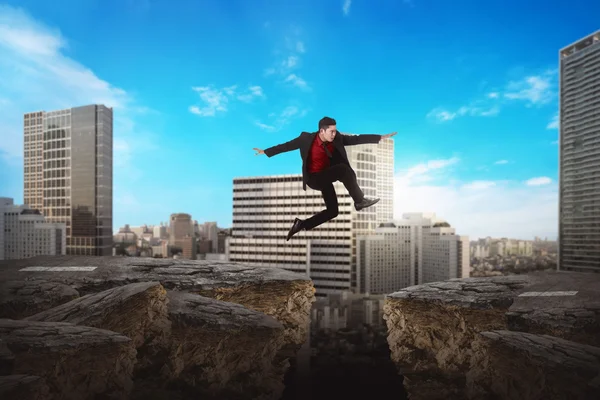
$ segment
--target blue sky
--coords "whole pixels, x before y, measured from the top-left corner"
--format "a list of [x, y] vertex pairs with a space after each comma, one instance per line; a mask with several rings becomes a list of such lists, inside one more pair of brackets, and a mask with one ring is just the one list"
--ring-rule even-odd
[[181, 1], [176, 3], [159, 0], [69, 0], [56, 3], [22, 0], [0, 4], [0, 195], [23, 201], [22, 114], [29, 111], [57, 109], [99, 102], [115, 108], [114, 227], [164, 222], [172, 212], [187, 212], [200, 222], [216, 220], [222, 228], [232, 225], [232, 178], [243, 176], [300, 173], [300, 158], [295, 152], [271, 158], [254, 156], [253, 147], [265, 148], [291, 139], [303, 130], [313, 131], [323, 115], [336, 117], [340, 131], [352, 133], [387, 133], [395, 131], [396, 212], [433, 211], [450, 222], [461, 233], [475, 238], [489, 235], [531, 238], [535, 235], [555, 237], [557, 229], [557, 130], [553, 120], [557, 112], [557, 50], [599, 29], [600, 3], [590, 0], [555, 1], [551, 8], [546, 1], [427, 1], [423, 0]]

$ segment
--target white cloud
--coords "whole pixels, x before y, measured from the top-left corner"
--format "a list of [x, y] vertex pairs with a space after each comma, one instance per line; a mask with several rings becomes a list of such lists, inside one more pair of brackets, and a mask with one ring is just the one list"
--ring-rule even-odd
[[528, 106], [540, 104], [545, 104], [553, 100], [555, 95], [554, 90], [555, 71], [548, 71], [543, 74], [528, 76], [521, 80], [509, 82], [504, 93], [504, 97], [511, 100], [521, 100], [527, 102]]
[[286, 82], [290, 83], [295, 86], [305, 90], [309, 90], [310, 88], [305, 80], [295, 74], [289, 74], [285, 80], [285, 82]]
[[433, 178], [430, 174], [435, 172], [446, 168], [459, 162], [461, 160], [457, 157], [453, 157], [449, 159], [441, 159], [431, 160], [424, 163], [417, 164], [402, 172], [401, 179], [402, 179], [408, 182], [413, 182], [417, 181], [421, 182], [433, 180]]
[[255, 124], [261, 129], [268, 132], [274, 132], [278, 129], [275, 126], [262, 123], [260, 121], [256, 121]]
[[241, 94], [237, 96], [237, 99], [244, 102], [250, 102], [256, 98], [265, 98], [265, 96], [263, 90], [260, 86], [251, 86], [248, 88], [248, 92]]
[[297, 28], [293, 29], [290, 28], [290, 34], [285, 36], [283, 49], [278, 49], [276, 53], [279, 59], [275, 64], [265, 69], [263, 75], [267, 77], [275, 75], [288, 81], [292, 81], [297, 87], [307, 88], [306, 82], [297, 76], [293, 71], [298, 70], [301, 66], [301, 59], [300, 54], [304, 54], [306, 51], [305, 43], [298, 38], [301, 36], [301, 30]]
[[[2, 97], [11, 100], [0, 104], [0, 169], [10, 167], [15, 169], [15, 175], [23, 166], [23, 134], [22, 119], [24, 113], [36, 111], [49, 111], [92, 104], [102, 104], [113, 108], [113, 176], [115, 207], [115, 219], [135, 209], [133, 199], [123, 192], [124, 188], [137, 186], [137, 182], [144, 173], [143, 167], [145, 158], [158, 148], [157, 135], [148, 128], [160, 123], [160, 113], [143, 104], [129, 92], [112, 84], [96, 74], [91, 68], [68, 56], [66, 51], [69, 47], [68, 39], [58, 31], [39, 22], [22, 9], [0, 5], [0, 91]], [[5, 193], [17, 198], [17, 193]], [[22, 175], [15, 180], [22, 181]]]
[[500, 165], [508, 164], [508, 160], [499, 160], [497, 161], [493, 164]]
[[[149, 108], [137, 104], [134, 98], [124, 90], [113, 85], [97, 76], [92, 70], [64, 54], [64, 50], [68, 48], [68, 42], [58, 30], [52, 29], [35, 20], [21, 9], [0, 5], [0, 77], [0, 91], [11, 101], [4, 103], [0, 111], [0, 153], [3, 159], [13, 164], [21, 162], [23, 149], [22, 116], [26, 112], [67, 108], [90, 104], [103, 104], [114, 109], [114, 159], [121, 163], [132, 158], [139, 148], [124, 145], [141, 133], [139, 114], [148, 113]], [[135, 171], [135, 167], [130, 164], [126, 171]], [[144, 132], [145, 135], [152, 136], [151, 132]]]
[[282, 62], [282, 67], [287, 69], [291, 69], [295, 67], [298, 63], [298, 57], [292, 55]]
[[471, 190], [483, 190], [496, 186], [496, 182], [492, 181], [472, 181], [472, 182], [462, 185], [463, 190], [464, 189]]
[[246, 103], [250, 102], [256, 98], [265, 98], [264, 92], [260, 86], [249, 86], [246, 91], [239, 91], [237, 85], [228, 86], [220, 89], [216, 88], [212, 85], [198, 87], [192, 87], [192, 90], [196, 91], [199, 95], [202, 105], [194, 105], [189, 107], [189, 111], [194, 114], [204, 117], [212, 117], [219, 113], [224, 113], [228, 111], [228, 105], [231, 99], [236, 98], [241, 101]]
[[429, 118], [436, 119], [437, 121], [442, 122], [453, 120], [457, 115], [455, 112], [451, 112], [442, 108], [436, 108], [432, 110], [427, 114], [428, 119]]
[[547, 129], [558, 129], [559, 125], [559, 121], [558, 118], [559, 118], [558, 114], [555, 114], [550, 121], [547, 126]]
[[351, 0], [345, 0], [343, 4], [342, 10], [343, 10], [344, 15], [348, 15], [349, 12], [351, 7]]
[[551, 142], [551, 144], [556, 145], [558, 144], [558, 140], [554, 140], [556, 141]]
[[202, 108], [196, 106], [192, 106], [188, 109], [193, 113], [202, 116], [215, 116], [218, 111], [223, 112], [227, 111], [228, 95], [225, 89], [216, 89], [211, 86], [205, 86], [203, 87], [193, 87], [192, 89], [198, 93], [199, 93], [200, 98], [204, 104]]
[[499, 108], [496, 106], [485, 108], [473, 106], [461, 106], [457, 111], [452, 111], [439, 107], [432, 110], [427, 114], [427, 118], [434, 119], [439, 122], [445, 122], [453, 120], [458, 117], [467, 116], [474, 116], [485, 117], [494, 116], [499, 113]]
[[291, 122], [292, 119], [302, 118], [307, 114], [308, 110], [306, 109], [301, 109], [296, 106], [288, 106], [278, 113], [270, 113], [269, 118], [273, 121], [270, 123], [264, 123], [260, 120], [255, 122], [255, 125], [261, 129], [268, 132], [275, 132], [280, 130]]
[[[472, 238], [491, 236], [496, 237], [510, 237], [531, 239], [535, 236], [555, 237], [557, 229], [557, 188], [555, 184], [531, 187], [518, 182], [506, 181], [460, 181], [448, 167], [457, 163], [449, 160], [439, 160], [423, 163], [396, 174], [395, 183], [395, 218], [400, 218], [404, 212], [435, 212], [437, 216], [446, 220], [455, 228], [458, 234], [470, 236]], [[432, 179], [431, 170], [422, 166], [437, 165], [436, 174]], [[422, 175], [429, 175], [427, 179], [422, 179]]]
[[538, 186], [547, 185], [553, 182], [552, 181], [549, 177], [535, 177], [525, 181], [526, 185], [531, 186]]
[[[455, 110], [439, 107], [432, 109], [427, 115], [428, 118], [433, 119], [439, 122], [447, 122], [463, 116], [482, 117], [489, 117], [499, 115], [502, 106], [508, 103], [516, 101], [522, 101], [526, 103], [527, 107], [534, 105], [544, 105], [554, 100], [555, 96], [554, 88], [556, 84], [556, 71], [550, 70], [541, 74], [528, 76], [520, 80], [507, 82], [504, 92], [495, 91], [487, 93], [483, 98], [474, 101]], [[554, 125], [552, 121], [548, 126], [549, 130]]]

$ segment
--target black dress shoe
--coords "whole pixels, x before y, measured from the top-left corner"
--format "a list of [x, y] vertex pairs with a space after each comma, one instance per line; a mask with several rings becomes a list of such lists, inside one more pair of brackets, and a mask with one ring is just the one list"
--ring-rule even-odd
[[363, 200], [361, 202], [357, 203], [354, 204], [356, 211], [359, 211], [363, 209], [371, 206], [375, 204], [380, 200], [379, 198], [373, 199], [363, 198]]
[[301, 230], [302, 230], [302, 224], [303, 220], [301, 220], [298, 218], [296, 218], [291, 228], [288, 233], [286, 240], [287, 241], [295, 234]]

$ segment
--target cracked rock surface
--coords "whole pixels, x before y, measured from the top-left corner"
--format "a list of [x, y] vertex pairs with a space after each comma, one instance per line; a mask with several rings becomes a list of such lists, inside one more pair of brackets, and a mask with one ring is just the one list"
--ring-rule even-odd
[[[477, 381], [486, 379], [486, 375], [476, 373], [485, 364], [492, 370], [494, 363], [490, 358], [492, 341], [481, 332], [527, 332], [534, 335], [528, 338], [553, 337], [558, 340], [569, 340], [576, 345], [593, 345], [592, 349], [597, 349], [600, 342], [599, 316], [600, 304], [600, 276], [596, 274], [540, 272], [524, 275], [456, 279], [410, 287], [387, 296], [383, 313], [388, 327], [388, 341], [393, 359], [401, 373], [405, 375], [405, 385], [412, 399], [462, 398], [468, 395], [474, 398], [494, 398], [489, 385]], [[497, 367], [508, 374], [502, 378], [505, 385], [518, 385], [518, 365], [527, 365], [534, 353], [511, 352], [515, 370], [509, 375], [510, 368]], [[544, 354], [552, 354], [558, 342], [538, 341], [539, 349], [547, 346]], [[513, 344], [521, 343], [526, 347], [524, 336], [510, 336]], [[509, 335], [504, 333], [503, 346], [508, 342]], [[548, 368], [541, 376], [553, 376]], [[439, 387], [432, 392], [426, 388]], [[561, 398], [556, 392], [552, 398]], [[466, 384], [469, 376], [468, 391]]]
[[238, 304], [226, 302], [189, 293], [169, 291], [169, 315], [172, 322], [171, 344], [160, 374], [174, 386], [204, 396], [219, 396], [230, 399], [252, 398], [257, 399], [278, 399], [283, 391], [283, 378], [288, 365], [287, 360], [277, 360], [277, 354], [285, 343], [283, 324], [270, 316], [244, 307]]
[[[315, 300], [313, 283], [307, 276], [270, 267], [263, 268], [220, 262], [118, 257], [92, 257], [62, 256], [58, 257], [41, 257], [0, 263], [0, 310], [13, 319], [2, 319], [13, 330], [0, 332], [0, 366], [3, 374], [40, 376], [48, 386], [50, 393], [61, 398], [77, 398], [83, 393], [90, 398], [175, 399], [195, 398], [226, 399], [278, 399], [283, 390], [283, 380], [290, 360], [304, 340], [309, 326], [311, 304]], [[128, 341], [120, 344], [90, 344], [84, 341], [93, 337], [98, 340], [99, 331]], [[16, 344], [30, 336], [39, 339], [27, 352]], [[82, 329], [79, 339], [73, 340], [73, 329]], [[96, 370], [121, 371], [117, 373], [98, 374]], [[49, 296], [53, 292], [66, 292], [66, 296]], [[64, 368], [78, 371], [73, 374], [65, 372]], [[58, 363], [48, 352], [64, 361]], [[34, 334], [14, 334], [23, 330]], [[34, 358], [45, 360], [35, 365]], [[58, 346], [49, 350], [44, 345]]]
[[478, 338], [477, 332], [506, 328], [505, 313], [511, 305], [516, 292], [530, 284], [530, 278], [521, 276], [509, 276], [507, 277], [477, 278], [431, 283], [407, 288], [387, 296], [384, 306], [384, 318], [388, 327], [388, 339], [393, 361], [397, 363], [403, 373], [408, 375], [433, 368], [438, 368], [448, 373], [454, 371], [459, 372], [469, 365], [472, 354], [476, 349], [472, 346]]
[[5, 279], [0, 282], [0, 318], [20, 319], [48, 309], [79, 297], [78, 291], [71, 287], [60, 282], [50, 282], [39, 280], [30, 281]]
[[481, 333], [487, 353], [473, 367], [467, 375], [467, 385], [469, 397], [475, 399], [488, 399], [491, 393], [498, 398], [519, 400], [538, 399], [578, 399], [583, 400], [600, 398], [600, 348], [578, 343], [547, 335], [538, 335], [529, 333], [501, 330]]
[[[132, 283], [153, 281], [159, 282], [165, 289], [195, 293], [225, 301], [238, 303], [244, 306], [273, 316], [283, 324], [286, 330], [285, 336], [289, 342], [299, 346], [304, 342], [310, 319], [310, 308], [314, 299], [314, 287], [309, 277], [305, 275], [271, 267], [250, 267], [243, 264], [217, 261], [115, 257], [62, 256], [50, 257], [39, 256], [23, 260], [0, 261], [0, 294], [7, 293], [6, 282], [11, 281], [43, 282], [68, 286], [81, 296]], [[27, 309], [22, 305], [32, 301], [26, 296], [0, 296], [0, 307], [9, 302], [14, 309]], [[4, 317], [19, 319], [63, 303], [43, 303], [35, 312], [15, 313]], [[90, 271], [71, 271], [67, 267], [96, 267]], [[73, 298], [64, 298], [62, 302], [65, 302]]]
[[14, 362], [10, 375], [32, 375], [44, 378], [51, 392], [60, 398], [67, 399], [93, 399], [100, 394], [117, 398], [127, 398], [132, 388], [132, 373], [137, 353], [130, 338], [114, 332], [91, 327], [73, 325], [69, 323], [46, 322], [0, 319], [0, 337], [14, 356]]
[[26, 318], [30, 321], [64, 322], [110, 330], [124, 335], [132, 339], [134, 347], [138, 350], [137, 368], [143, 368], [152, 363], [151, 357], [155, 355], [159, 346], [166, 341], [170, 331], [171, 323], [168, 318], [166, 290], [157, 282], [140, 282], [110, 289], [81, 297], [59, 306]]

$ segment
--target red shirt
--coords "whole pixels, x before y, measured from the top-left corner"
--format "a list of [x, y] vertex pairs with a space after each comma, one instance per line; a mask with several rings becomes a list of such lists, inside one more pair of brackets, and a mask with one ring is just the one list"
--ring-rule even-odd
[[[322, 145], [323, 143], [320, 138], [318, 134], [312, 144], [310, 151], [309, 169], [309, 173], [313, 173], [322, 171], [330, 166], [330, 160]], [[333, 143], [327, 143], [326, 145], [331, 154], [333, 154], [334, 148]]]

